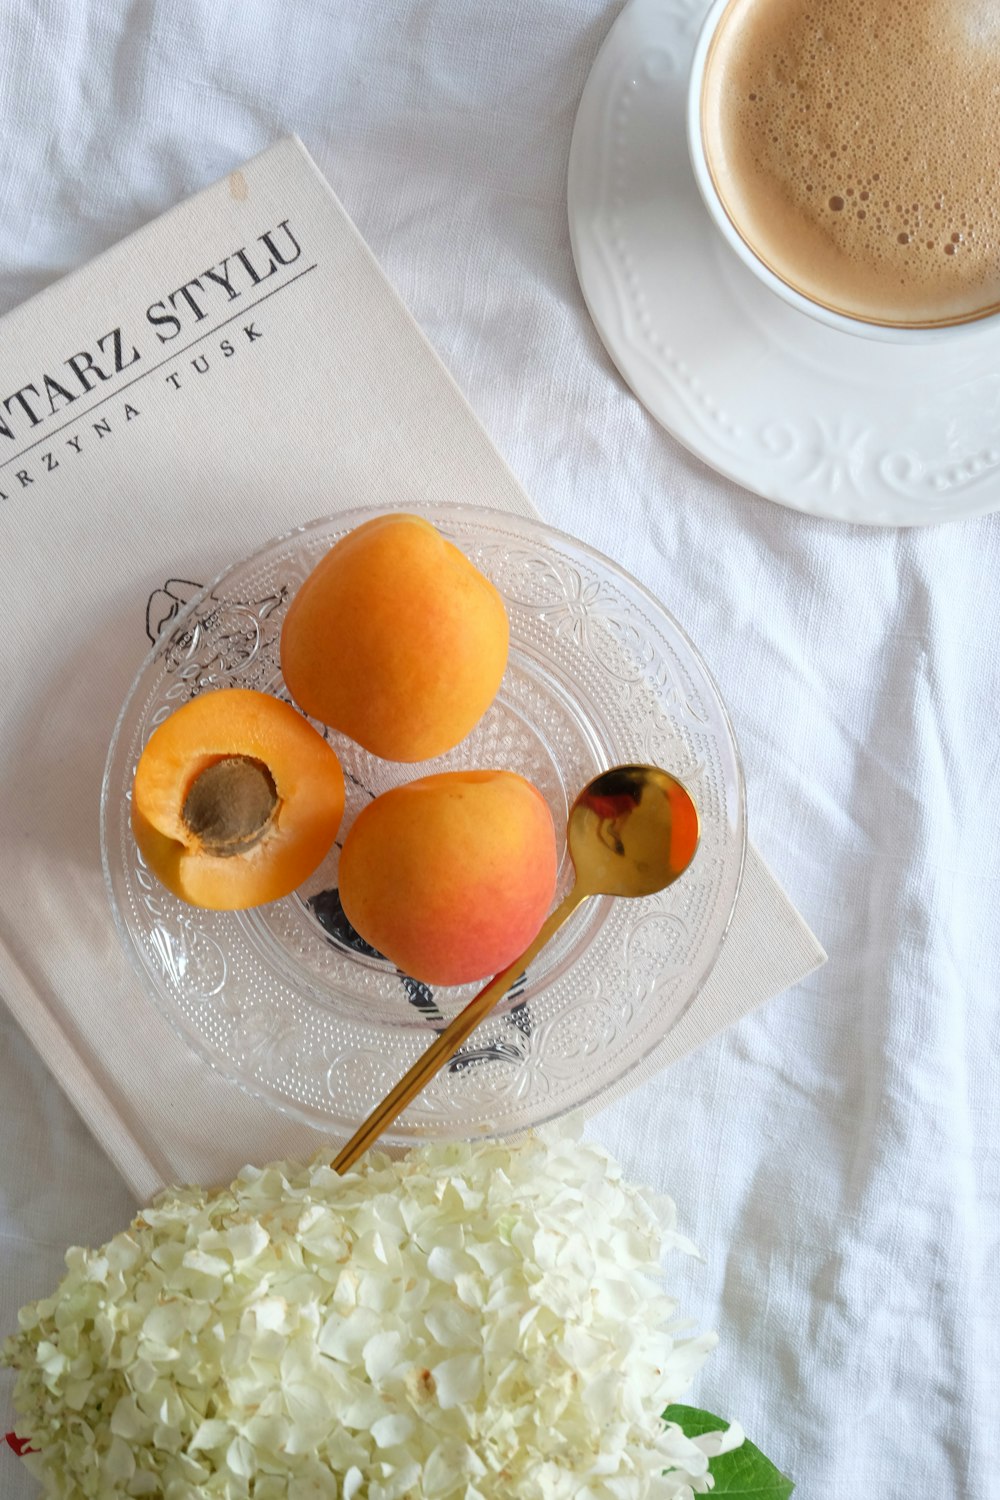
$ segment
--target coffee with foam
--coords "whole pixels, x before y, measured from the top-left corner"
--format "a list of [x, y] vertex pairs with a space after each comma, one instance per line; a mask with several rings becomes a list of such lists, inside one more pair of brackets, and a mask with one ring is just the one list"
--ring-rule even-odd
[[719, 23], [707, 61], [702, 92], [702, 132], [706, 157], [718, 196], [741, 238], [778, 277], [813, 301], [847, 316], [894, 326], [928, 327], [969, 321], [1000, 309], [1000, 0], [733, 0]]

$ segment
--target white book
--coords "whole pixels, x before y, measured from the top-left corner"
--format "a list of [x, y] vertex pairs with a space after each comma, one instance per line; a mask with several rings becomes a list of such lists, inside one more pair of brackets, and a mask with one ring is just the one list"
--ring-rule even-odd
[[[176, 1037], [145, 995], [120, 946], [102, 879], [98, 811], [102, 775], [116, 716], [148, 646], [198, 586], [278, 533], [344, 506], [392, 504], [409, 508], [459, 498], [530, 515], [527, 499], [299, 142], [289, 138], [176, 208], [6, 317], [0, 339], [0, 549], [5, 583], [0, 664], [0, 994], [140, 1199], [171, 1180], [223, 1181], [246, 1161], [312, 1154], [322, 1137], [220, 1078]], [[732, 931], [697, 1005], [628, 1086], [719, 1030], [823, 961], [822, 951], [752, 849]]]

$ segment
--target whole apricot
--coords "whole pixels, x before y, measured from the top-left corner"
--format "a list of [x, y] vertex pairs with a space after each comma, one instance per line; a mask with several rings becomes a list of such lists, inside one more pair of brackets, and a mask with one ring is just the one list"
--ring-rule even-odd
[[506, 667], [510, 630], [503, 601], [493, 584], [425, 519], [400, 512], [372, 519], [338, 541], [305, 579], [289, 606], [281, 636], [281, 665], [289, 693], [307, 714], [340, 731], [379, 757], [408, 763], [444, 754], [465, 738], [493, 701]]
[[134, 780], [131, 815], [133, 832], [146, 864], [172, 893], [193, 904], [217, 910], [241, 909], [269, 902], [290, 893], [320, 864], [332, 844], [344, 810], [344, 779], [337, 756], [308, 721], [289, 704], [261, 692], [232, 688], [203, 693], [178, 709], [153, 732], [141, 755]]
[[557, 873], [556, 840], [552, 817], [540, 792], [524, 778], [507, 770], [449, 772], [425, 777], [381, 794], [360, 813], [343, 844], [339, 875], [340, 897], [346, 917], [360, 935], [408, 975], [427, 983], [453, 985], [490, 976], [512, 962], [537, 933], [552, 903]]

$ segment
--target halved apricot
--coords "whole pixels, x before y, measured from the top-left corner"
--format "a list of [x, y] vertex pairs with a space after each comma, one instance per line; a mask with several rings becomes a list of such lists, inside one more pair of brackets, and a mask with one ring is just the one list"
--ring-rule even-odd
[[171, 892], [190, 903], [215, 910], [244, 909], [289, 895], [322, 861], [336, 836], [344, 807], [344, 780], [338, 757], [311, 724], [288, 703], [260, 692], [232, 687], [201, 694], [178, 709], [153, 732], [140, 757], [134, 781], [131, 817], [134, 836], [147, 865]]

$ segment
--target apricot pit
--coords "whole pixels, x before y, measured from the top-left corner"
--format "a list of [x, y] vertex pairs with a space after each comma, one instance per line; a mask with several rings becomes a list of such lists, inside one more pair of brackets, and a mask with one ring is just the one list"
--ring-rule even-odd
[[245, 851], [263, 838], [277, 811], [279, 800], [273, 778], [265, 763], [244, 755], [232, 755], [208, 767], [197, 776], [189, 789], [182, 808], [182, 818], [190, 833], [200, 840], [202, 848], [211, 854], [226, 857]]

